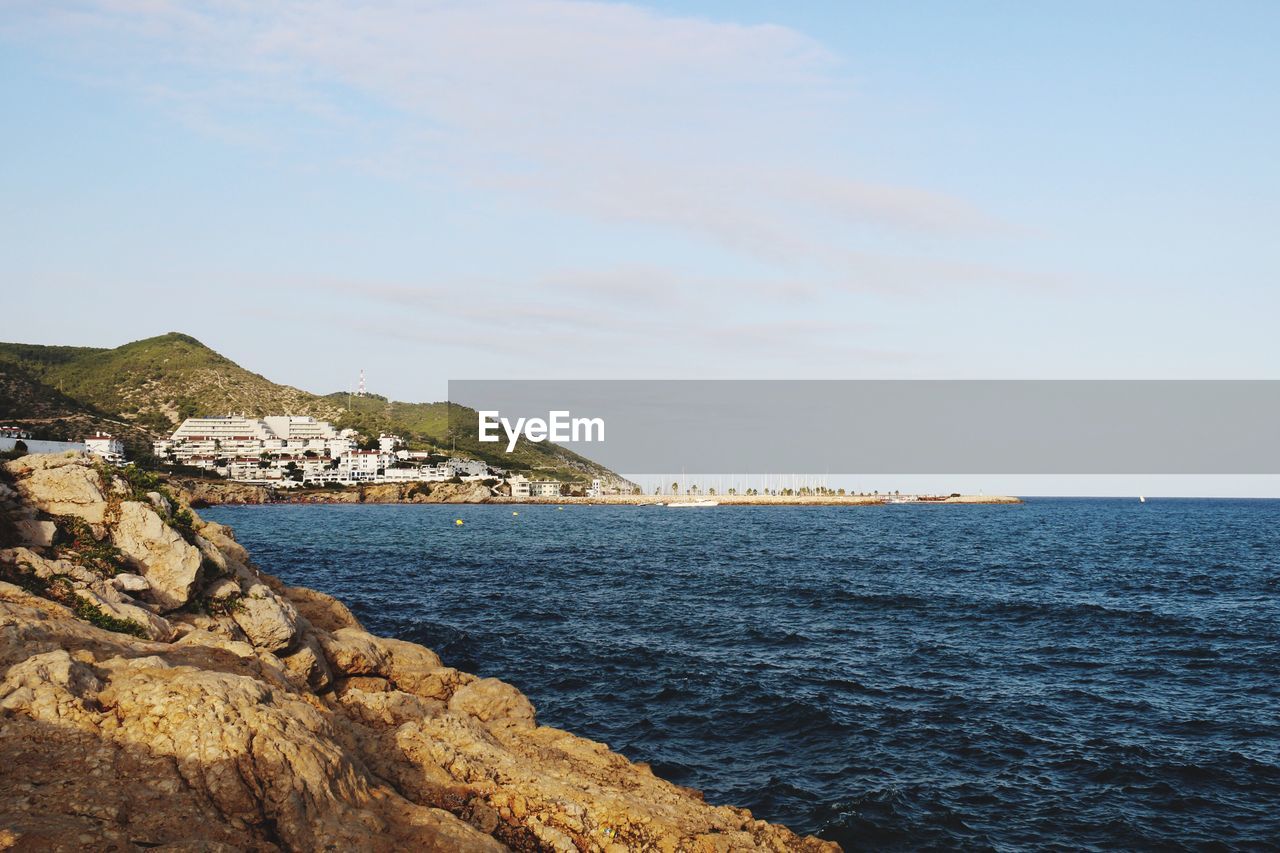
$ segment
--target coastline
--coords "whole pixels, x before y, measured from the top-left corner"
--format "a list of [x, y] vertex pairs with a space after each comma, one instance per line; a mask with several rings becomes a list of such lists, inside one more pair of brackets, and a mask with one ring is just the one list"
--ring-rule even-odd
[[860, 507], [895, 505], [1006, 505], [1023, 503], [1020, 497], [995, 495], [958, 495], [939, 500], [923, 500], [894, 504], [891, 495], [810, 495], [806, 496], [758, 495], [675, 496], [669, 495], [606, 495], [595, 497], [517, 498], [492, 494], [489, 488], [477, 483], [376, 483], [342, 488], [280, 490], [258, 485], [228, 481], [172, 477], [168, 480], [189, 494], [194, 506], [277, 504], [383, 504], [439, 503], [460, 504], [618, 506], [642, 507], [693, 500], [711, 500], [722, 506], [837, 506]]
[[191, 512], [188, 495], [135, 472], [109, 469], [79, 455], [23, 457], [0, 467], [0, 760], [15, 771], [0, 776], [0, 846], [27, 849], [126, 849], [175, 845], [205, 849], [300, 850], [556, 851], [562, 853], [785, 851], [838, 851], [840, 846], [756, 819], [747, 809], [707, 804], [699, 792], [665, 781], [601, 744], [538, 724], [533, 704], [511, 684], [451, 669], [423, 645], [371, 635], [340, 601], [321, 592], [287, 585], [259, 569], [229, 528]]

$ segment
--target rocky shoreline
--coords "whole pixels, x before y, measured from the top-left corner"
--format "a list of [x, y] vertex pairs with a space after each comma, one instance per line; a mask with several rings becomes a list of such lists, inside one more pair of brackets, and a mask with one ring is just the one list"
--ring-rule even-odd
[[227, 527], [200, 519], [190, 508], [193, 496], [143, 476], [98, 467], [83, 456], [24, 456], [0, 470], [0, 762], [0, 850], [131, 850], [154, 847], [208, 850], [636, 851], [834, 851], [838, 846], [757, 820], [747, 810], [706, 804], [699, 793], [667, 782], [598, 743], [537, 724], [534, 707], [514, 686], [448, 668], [429, 648], [369, 634], [339, 601], [317, 591], [287, 586], [258, 569]]
[[[170, 482], [188, 494], [193, 506], [284, 503], [326, 503], [345, 504], [368, 503], [485, 503], [508, 504], [643, 506], [698, 498], [644, 495], [606, 495], [598, 497], [518, 498], [493, 494], [492, 490], [480, 483], [378, 483], [335, 489], [273, 489], [263, 486], [227, 481], [174, 477]], [[880, 506], [892, 502], [888, 495], [824, 495], [802, 496], [767, 495], [722, 495], [708, 497], [722, 505], [743, 506]], [[954, 495], [942, 499], [925, 501], [919, 503], [950, 505], [1021, 504], [1022, 500], [1016, 497], [993, 495]]]

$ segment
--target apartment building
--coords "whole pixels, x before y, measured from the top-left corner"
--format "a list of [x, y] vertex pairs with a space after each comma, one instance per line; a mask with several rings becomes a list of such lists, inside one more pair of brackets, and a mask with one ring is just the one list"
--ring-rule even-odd
[[125, 451], [123, 441], [105, 433], [96, 433], [86, 437], [83, 442], [86, 450], [114, 464], [123, 464], [125, 460]]
[[197, 464], [196, 459], [258, 456], [265, 452], [275, 455], [287, 452], [310, 451], [335, 458], [356, 449], [354, 430], [338, 430], [330, 423], [306, 416], [272, 416], [257, 418], [240, 415], [225, 416], [188, 418], [177, 428], [169, 439], [155, 442], [153, 448], [155, 455], [162, 458], [172, 458], [183, 464]]
[[547, 480], [542, 481], [532, 480], [528, 482], [529, 496], [535, 498], [540, 498], [557, 497], [561, 496], [562, 485], [559, 481]]
[[383, 478], [384, 471], [389, 468], [394, 461], [394, 456], [373, 450], [364, 451], [357, 450], [348, 453], [339, 458], [338, 470], [342, 480], [353, 482], [378, 480]]

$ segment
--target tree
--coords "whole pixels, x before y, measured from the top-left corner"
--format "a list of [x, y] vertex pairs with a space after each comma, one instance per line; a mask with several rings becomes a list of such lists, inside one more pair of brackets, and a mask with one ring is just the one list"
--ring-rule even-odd
[[672, 494], [679, 494], [679, 486], [678, 482], [673, 482], [671, 487], [672, 491]]

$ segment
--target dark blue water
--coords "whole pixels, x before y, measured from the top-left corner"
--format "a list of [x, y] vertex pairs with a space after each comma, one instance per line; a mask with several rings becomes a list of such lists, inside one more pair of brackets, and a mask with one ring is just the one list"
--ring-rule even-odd
[[658, 775], [853, 849], [994, 848], [1114, 849], [1118, 848], [1275, 849], [1280, 833], [1280, 501], [1039, 500], [1015, 507], [735, 508], [672, 511], [659, 508], [551, 507], [441, 506], [281, 506], [208, 509], [204, 516], [231, 524], [262, 566], [286, 580], [339, 595], [371, 630], [427, 644], [455, 667], [512, 681], [534, 700], [542, 721], [607, 743], [631, 758], [650, 761]]

